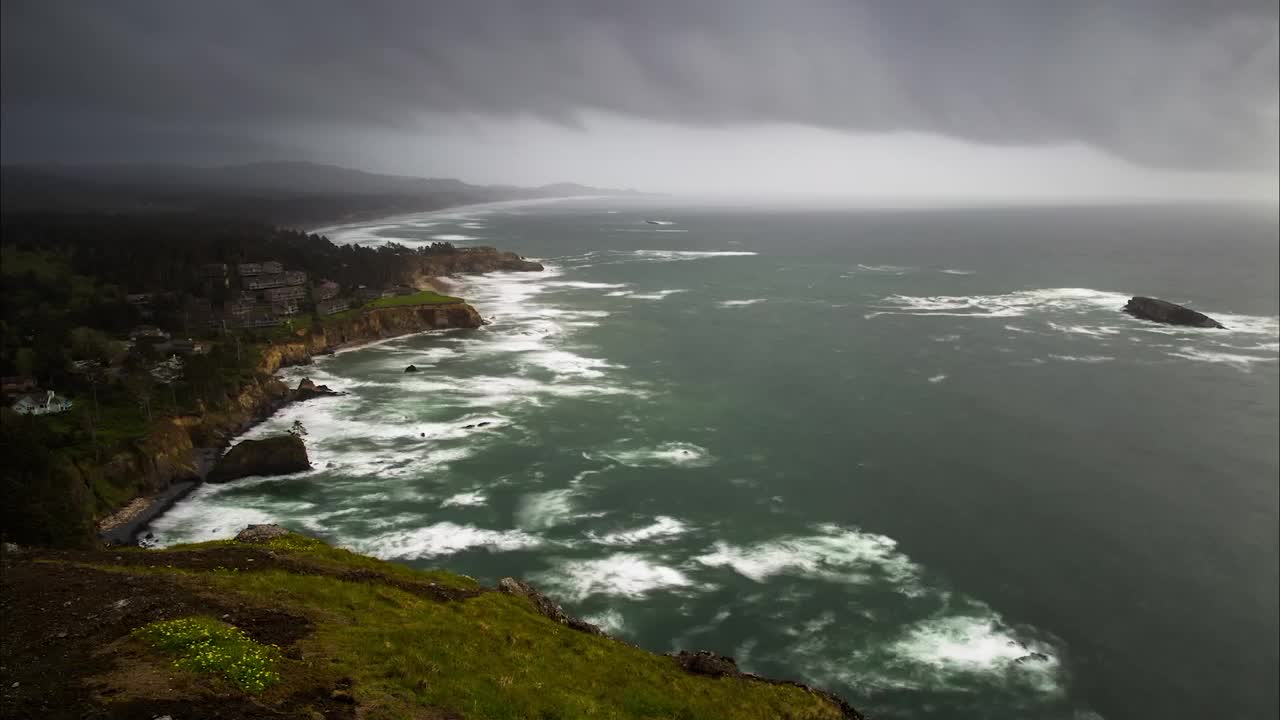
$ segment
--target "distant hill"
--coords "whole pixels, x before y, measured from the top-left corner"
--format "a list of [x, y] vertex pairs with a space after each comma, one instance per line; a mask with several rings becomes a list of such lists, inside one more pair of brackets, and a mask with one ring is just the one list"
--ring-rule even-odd
[[533, 187], [471, 185], [455, 178], [425, 178], [382, 174], [307, 162], [263, 162], [216, 167], [145, 164], [80, 165], [17, 165], [0, 167], [0, 206], [6, 212], [29, 211], [198, 212], [300, 226], [492, 201], [589, 195], [638, 195], [637, 191], [591, 187], [570, 182]]

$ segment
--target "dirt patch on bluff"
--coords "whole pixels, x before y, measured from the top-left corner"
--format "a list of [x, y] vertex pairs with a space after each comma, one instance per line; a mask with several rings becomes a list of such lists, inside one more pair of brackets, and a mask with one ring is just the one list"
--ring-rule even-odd
[[[474, 597], [484, 591], [458, 588], [425, 581], [415, 581], [370, 569], [334, 568], [281, 555], [269, 549], [245, 545], [229, 545], [224, 547], [194, 551], [140, 552], [105, 553], [111, 564], [132, 567], [165, 568], [204, 571], [224, 569], [242, 572], [270, 570], [279, 570], [295, 574], [323, 576], [350, 582], [368, 582], [387, 585], [421, 597], [438, 601], [454, 601]], [[102, 564], [104, 554], [66, 552], [60, 556], [71, 561]]]
[[[351, 717], [355, 711], [349, 705], [327, 708], [330, 688], [317, 686], [312, 694], [320, 704], [308, 701], [292, 704], [298, 715], [283, 707], [267, 708], [242, 698], [212, 696], [201, 691], [199, 701], [125, 699], [114, 700], [121, 688], [102, 679], [121, 673], [128, 674], [132, 665], [164, 662], [141, 657], [128, 639], [131, 630], [151, 622], [197, 614], [212, 615], [243, 629], [253, 639], [287, 648], [312, 631], [312, 624], [307, 618], [226, 598], [209, 596], [170, 578], [111, 572], [69, 564], [49, 554], [25, 554], [15, 557], [6, 553], [0, 578], [0, 608], [5, 624], [0, 640], [0, 716], [11, 718], [150, 718], [166, 714], [165, 707], [182, 705], [181, 712], [170, 713], [176, 718], [314, 717], [309, 710], [297, 710], [310, 704], [326, 717]], [[165, 667], [149, 668], [161, 683], [182, 686]], [[109, 552], [96, 560], [114, 559]]]

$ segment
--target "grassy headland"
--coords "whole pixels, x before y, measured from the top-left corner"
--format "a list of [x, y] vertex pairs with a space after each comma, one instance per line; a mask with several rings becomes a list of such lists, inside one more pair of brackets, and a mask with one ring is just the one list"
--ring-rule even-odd
[[[258, 544], [222, 541], [162, 550], [7, 553], [3, 588], [5, 606], [15, 630], [4, 646], [5, 687], [19, 683], [3, 700], [5, 716], [38, 716], [51, 700], [63, 704], [49, 717], [116, 716], [185, 706], [183, 717], [219, 717], [506, 718], [713, 718], [717, 720], [859, 717], [829, 696], [796, 684], [776, 683], [736, 673], [715, 677], [688, 671], [673, 657], [657, 655], [602, 635], [580, 631], [547, 616], [527, 597], [480, 587], [474, 580], [441, 571], [422, 572], [351, 553], [306, 537], [289, 535]], [[59, 607], [65, 594], [76, 606], [32, 622], [50, 602]], [[61, 652], [48, 652], [51, 637]]]

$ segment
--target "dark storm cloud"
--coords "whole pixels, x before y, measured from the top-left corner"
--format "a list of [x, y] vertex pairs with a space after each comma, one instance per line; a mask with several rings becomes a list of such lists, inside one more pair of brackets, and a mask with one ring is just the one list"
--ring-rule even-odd
[[1083, 142], [1152, 166], [1193, 168], [1275, 169], [1277, 146], [1278, 20], [1275, 2], [1035, 2], [1031, 0], [937, 2], [649, 2], [246, 2], [3, 2], [3, 93], [5, 154], [36, 156], [74, 145], [109, 150], [155, 139], [212, 154], [252, 153], [264, 137], [277, 137], [298, 125], [399, 133], [418, 127], [424, 113], [473, 113], [501, 117], [538, 117], [572, 125], [581, 111], [596, 111], [683, 125], [718, 126], [789, 123], [852, 131], [916, 131], [999, 144]]

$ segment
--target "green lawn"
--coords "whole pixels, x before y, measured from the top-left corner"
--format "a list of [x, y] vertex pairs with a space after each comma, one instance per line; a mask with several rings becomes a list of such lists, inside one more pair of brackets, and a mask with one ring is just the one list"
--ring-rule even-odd
[[460, 298], [445, 296], [430, 290], [426, 290], [410, 295], [383, 298], [369, 302], [364, 307], [368, 309], [390, 307], [422, 305], [447, 304], [464, 302]]

